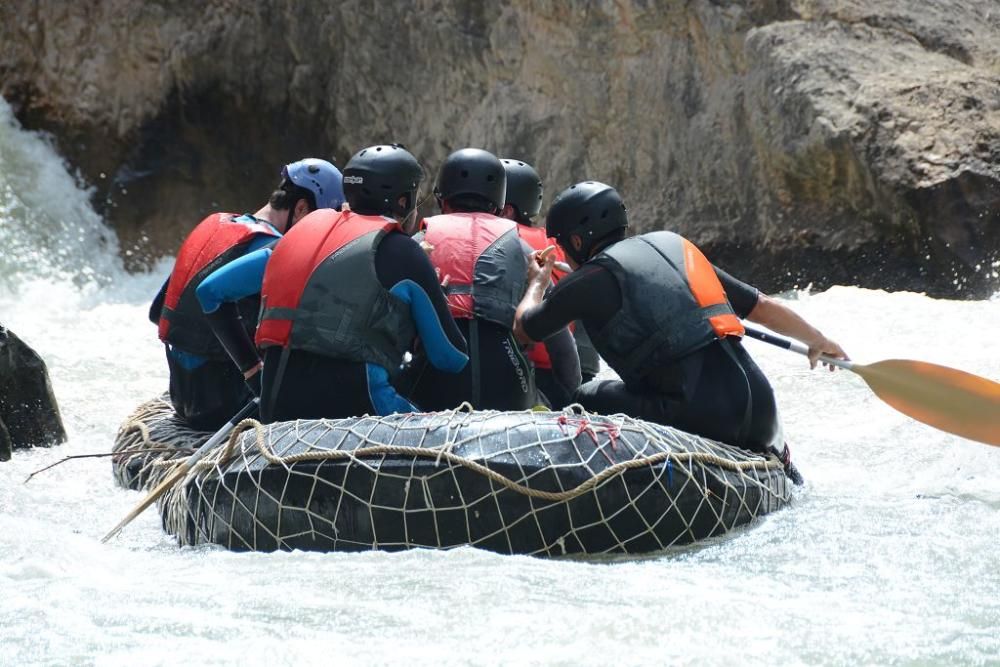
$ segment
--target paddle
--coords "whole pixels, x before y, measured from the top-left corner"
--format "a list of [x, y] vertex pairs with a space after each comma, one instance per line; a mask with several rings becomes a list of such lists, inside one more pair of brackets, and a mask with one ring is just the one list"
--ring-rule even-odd
[[[876, 395], [890, 406], [914, 419], [943, 431], [986, 444], [1000, 446], [1000, 383], [952, 368], [920, 361], [895, 359], [879, 361], [868, 365], [822, 356], [823, 362], [851, 371], [861, 376]], [[746, 328], [746, 335], [776, 346], [808, 356], [808, 348], [803, 344], [755, 329]]]
[[202, 458], [223, 441], [237, 424], [251, 415], [256, 411], [259, 403], [259, 398], [254, 398], [194, 453], [158, 484], [146, 497], [142, 502], [138, 505], [100, 541], [104, 543], [121, 532], [122, 529], [171, 488]]

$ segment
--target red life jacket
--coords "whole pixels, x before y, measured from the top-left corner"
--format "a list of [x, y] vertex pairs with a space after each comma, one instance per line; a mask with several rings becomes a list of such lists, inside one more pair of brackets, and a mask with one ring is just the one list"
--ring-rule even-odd
[[[244, 254], [251, 241], [261, 235], [279, 238], [280, 234], [269, 225], [249, 220], [250, 216], [241, 216], [231, 213], [216, 213], [205, 218], [187, 237], [179, 250], [169, 282], [158, 326], [159, 339], [186, 352], [224, 360], [228, 358], [207, 323], [195, 293], [197, 288], [205, 278], [217, 269]], [[241, 314], [252, 332], [257, 320], [257, 299], [240, 300]]]
[[513, 328], [514, 314], [526, 288], [527, 257], [520, 242], [516, 223], [487, 213], [456, 213], [431, 217], [426, 220], [424, 239], [431, 247], [429, 254], [432, 264], [439, 270], [442, 281], [447, 277], [448, 283], [444, 288], [452, 317], [469, 319], [478, 318], [494, 322], [509, 329]]
[[378, 245], [387, 233], [401, 228], [397, 222], [385, 217], [321, 209], [303, 217], [276, 246], [265, 269], [262, 288], [262, 314], [255, 338], [258, 348], [276, 346], [307, 351], [338, 359], [379, 364], [392, 375], [397, 372], [404, 353], [417, 335], [408, 305], [384, 288], [377, 277], [374, 258]]
[[[554, 253], [556, 261], [565, 262], [565, 254], [554, 238], [547, 237], [544, 228], [529, 227], [525, 225], [518, 224], [517, 229], [521, 238], [536, 251], [543, 250], [551, 245], [555, 247]], [[529, 358], [537, 369], [552, 369], [552, 363], [545, 344], [541, 342], [536, 342], [529, 348], [527, 353]], [[553, 283], [557, 283], [566, 274], [553, 268], [552, 277]], [[572, 323], [569, 328], [574, 328]]]

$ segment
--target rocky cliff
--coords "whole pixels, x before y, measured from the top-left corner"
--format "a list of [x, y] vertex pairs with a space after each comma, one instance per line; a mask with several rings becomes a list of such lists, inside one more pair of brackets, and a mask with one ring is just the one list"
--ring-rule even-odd
[[552, 195], [575, 180], [593, 177], [616, 185], [625, 196], [638, 229], [672, 228], [696, 240], [717, 263], [769, 290], [843, 283], [962, 296], [990, 295], [1000, 287], [1000, 10], [995, 0], [646, 0], [481, 3], [468, 0], [416, 0], [408, 3], [239, 1], [20, 0], [0, 4], [0, 91], [28, 127], [49, 130], [89, 183], [133, 259], [173, 252], [185, 231], [212, 209], [253, 210], [266, 199], [282, 163], [306, 155], [333, 157], [340, 165], [360, 146], [400, 140], [422, 159], [430, 175], [451, 149], [472, 145], [535, 162]]

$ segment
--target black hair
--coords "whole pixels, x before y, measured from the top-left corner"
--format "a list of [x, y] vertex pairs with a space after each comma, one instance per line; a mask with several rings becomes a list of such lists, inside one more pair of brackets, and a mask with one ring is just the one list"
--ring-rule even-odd
[[315, 195], [311, 190], [299, 186], [286, 179], [279, 184], [278, 188], [271, 195], [269, 199], [269, 203], [271, 207], [277, 210], [287, 210], [292, 211], [299, 200], [305, 199], [311, 211], [317, 210]]
[[495, 204], [486, 198], [480, 195], [471, 193], [457, 195], [444, 200], [453, 209], [457, 212], [481, 212], [493, 214], [498, 213]]

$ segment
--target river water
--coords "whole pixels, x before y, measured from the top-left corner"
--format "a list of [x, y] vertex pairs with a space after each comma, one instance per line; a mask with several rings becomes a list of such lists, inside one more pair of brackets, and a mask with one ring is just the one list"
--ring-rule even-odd
[[[67, 455], [108, 452], [118, 425], [134, 406], [166, 388], [166, 364], [145, 310], [170, 264], [140, 276], [121, 269], [116, 242], [61, 159], [43, 138], [21, 130], [0, 98], [0, 319], [45, 357], [70, 440], [62, 447], [15, 452], [13, 461], [0, 465], [0, 665], [296, 664], [304, 661], [346, 664], [778, 664], [1000, 664], [1000, 450], [934, 431], [889, 409], [853, 374], [810, 371], [801, 357], [754, 342], [746, 343], [774, 383], [797, 464], [807, 479], [791, 506], [725, 538], [644, 558], [586, 561], [500, 556], [470, 549], [354, 554], [234, 554], [214, 547], [180, 548], [162, 532], [156, 510], [147, 511], [107, 546], [98, 541], [142, 496], [114, 486], [108, 458], [71, 460], [23, 484], [26, 475]], [[921, 295], [837, 287], [821, 294], [787, 294], [791, 304], [863, 362], [894, 357], [920, 358], [1000, 379], [1000, 298], [976, 302], [934, 300]]]

